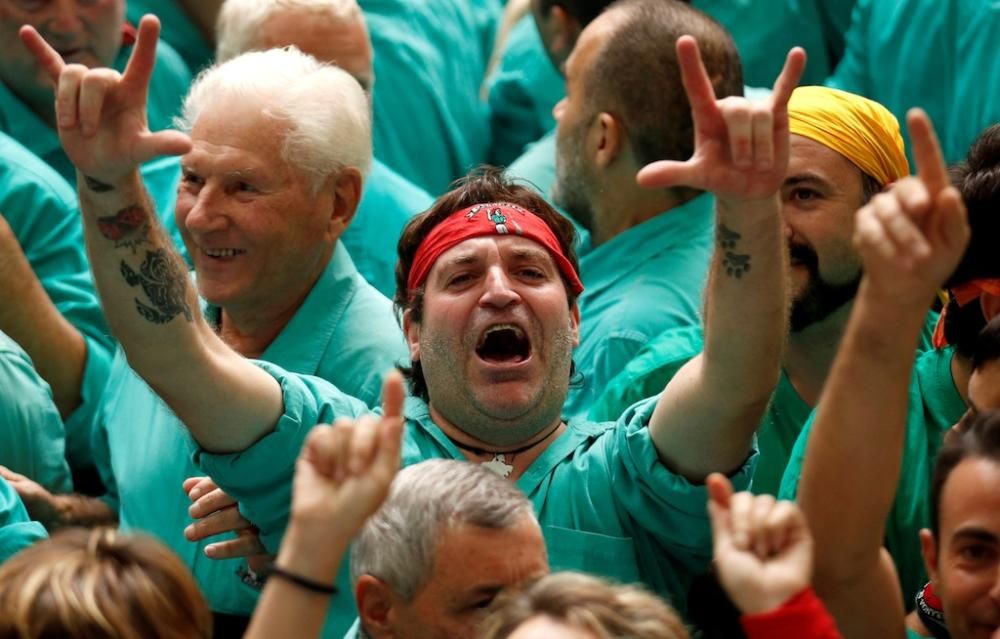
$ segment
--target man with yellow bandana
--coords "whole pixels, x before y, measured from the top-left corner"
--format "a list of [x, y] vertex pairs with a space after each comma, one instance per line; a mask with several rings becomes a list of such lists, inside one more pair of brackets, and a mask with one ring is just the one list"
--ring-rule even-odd
[[[882, 106], [864, 97], [815, 85], [796, 89], [789, 104], [791, 138], [790, 159], [782, 191], [783, 213], [790, 255], [791, 307], [790, 333], [783, 358], [781, 375], [773, 400], [758, 429], [759, 460], [752, 487], [753, 492], [776, 494], [794, 444], [818, 400], [842, 335], [861, 276], [861, 262], [852, 244], [855, 212], [882, 188], [910, 173], [897, 119]], [[702, 328], [698, 327], [670, 330], [649, 343], [613, 381], [591, 410], [591, 419], [617, 418], [632, 402], [657, 393], [685, 362], [702, 350]], [[924, 341], [927, 346], [933, 322], [929, 322]]]

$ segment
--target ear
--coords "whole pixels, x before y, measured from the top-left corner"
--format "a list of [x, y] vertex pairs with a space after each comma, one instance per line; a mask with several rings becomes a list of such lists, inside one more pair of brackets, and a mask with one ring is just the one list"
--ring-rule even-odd
[[928, 529], [923, 529], [919, 532], [921, 545], [921, 551], [927, 572], [932, 582], [936, 585], [939, 583], [938, 570], [938, 553], [937, 542], [932, 532]]
[[402, 321], [403, 325], [403, 332], [409, 348], [410, 361], [413, 362], [419, 361], [420, 357], [419, 330], [420, 324], [413, 321], [411, 315], [412, 311], [408, 310], [403, 313]]
[[980, 303], [984, 318], [988, 322], [999, 315], [1000, 315], [1000, 297], [987, 293], [983, 293], [980, 297]]
[[329, 222], [327, 232], [334, 242], [340, 238], [355, 215], [362, 195], [363, 178], [359, 170], [353, 167], [349, 167], [342, 170], [330, 178], [333, 182], [332, 187], [332, 199]]
[[600, 168], [605, 169], [612, 165], [622, 152], [625, 142], [623, 129], [619, 121], [612, 115], [602, 111], [595, 119], [592, 125], [592, 132], [594, 147], [594, 154], [596, 165]]
[[391, 590], [388, 585], [377, 578], [367, 574], [360, 577], [355, 589], [355, 599], [361, 625], [373, 639], [386, 639], [394, 636], [391, 620], [393, 599]]
[[579, 330], [580, 322], [580, 313], [578, 305], [575, 301], [570, 311], [570, 327], [572, 338], [573, 347], [579, 346], [580, 340], [580, 334]]
[[561, 74], [562, 66], [574, 47], [583, 27], [562, 5], [553, 4], [546, 15], [536, 14], [536, 19], [540, 32], [552, 58]]

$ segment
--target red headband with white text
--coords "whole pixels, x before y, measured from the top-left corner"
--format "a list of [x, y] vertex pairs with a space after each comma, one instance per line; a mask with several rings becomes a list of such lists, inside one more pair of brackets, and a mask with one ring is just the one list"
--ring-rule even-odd
[[530, 211], [515, 204], [501, 202], [478, 204], [456, 211], [434, 227], [418, 248], [408, 278], [407, 287], [410, 294], [423, 284], [433, 265], [443, 253], [467, 239], [493, 235], [514, 235], [533, 240], [547, 249], [575, 295], [579, 295], [584, 288], [575, 269], [563, 252], [555, 235], [545, 221]]

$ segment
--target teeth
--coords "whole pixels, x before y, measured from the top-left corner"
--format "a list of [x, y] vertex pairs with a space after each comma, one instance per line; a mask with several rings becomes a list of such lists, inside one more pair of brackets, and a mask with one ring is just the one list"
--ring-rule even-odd
[[237, 249], [204, 249], [205, 254], [211, 257], [232, 257], [244, 253], [245, 251]]

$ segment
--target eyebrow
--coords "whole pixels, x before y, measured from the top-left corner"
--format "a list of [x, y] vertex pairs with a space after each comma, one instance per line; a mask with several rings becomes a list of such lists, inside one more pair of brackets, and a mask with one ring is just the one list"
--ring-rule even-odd
[[952, 542], [968, 540], [971, 541], [978, 541], [993, 544], [997, 544], [998, 540], [997, 536], [988, 530], [976, 527], [961, 528], [952, 535]]
[[783, 183], [783, 186], [794, 186], [802, 184], [812, 184], [821, 187], [825, 189], [829, 189], [833, 187], [831, 183], [817, 174], [808, 172], [793, 175], [786, 178]]
[[510, 249], [510, 252], [513, 257], [519, 259], [530, 259], [543, 260], [548, 256], [548, 252], [543, 249], [540, 249], [532, 247], [517, 247]]

